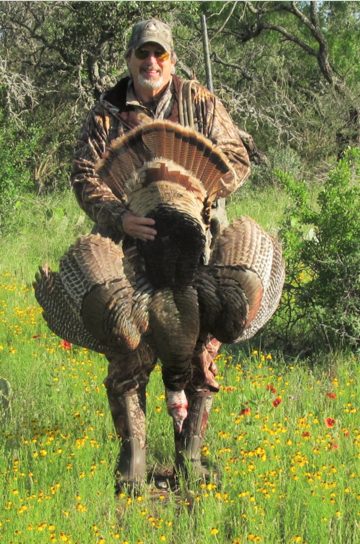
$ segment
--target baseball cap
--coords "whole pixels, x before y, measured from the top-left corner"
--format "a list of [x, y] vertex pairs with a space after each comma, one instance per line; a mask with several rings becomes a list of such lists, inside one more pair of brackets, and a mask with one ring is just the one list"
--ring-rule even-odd
[[159, 44], [165, 51], [170, 52], [173, 50], [173, 42], [171, 28], [165, 23], [159, 20], [152, 18], [152, 19], [141, 21], [137, 23], [133, 26], [132, 33], [128, 45], [128, 50], [140, 48], [143, 44], [151, 42]]

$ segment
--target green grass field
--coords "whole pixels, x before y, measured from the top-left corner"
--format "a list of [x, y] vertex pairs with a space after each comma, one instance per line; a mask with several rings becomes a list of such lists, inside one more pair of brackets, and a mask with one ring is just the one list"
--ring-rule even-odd
[[[63, 343], [47, 329], [33, 295], [31, 284], [37, 265], [46, 260], [56, 268], [58, 258], [79, 233], [88, 231], [88, 225], [69, 195], [25, 202], [19, 220], [17, 234], [2, 240], [0, 274], [0, 376], [11, 383], [11, 412], [3, 409], [0, 433], [0, 543], [40, 544], [49, 542], [147, 544], [166, 542], [176, 544], [261, 542], [267, 544], [360, 544], [360, 429], [359, 420], [360, 374], [359, 360], [353, 355], [340, 354], [304, 362], [286, 361], [282, 355], [244, 346], [223, 350], [218, 359], [221, 389], [215, 400], [203, 454], [221, 470], [222, 484], [182, 485], [180, 492], [163, 499], [152, 495], [147, 487], [137, 498], [113, 496], [113, 467], [118, 449], [102, 382], [106, 375], [106, 361], [100, 356]], [[157, 366], [148, 389], [148, 469], [171, 465], [173, 457], [171, 422], [166, 410], [160, 370]], [[269, 197], [263, 197], [263, 209], [257, 200], [258, 217], [253, 200], [232, 201], [230, 215], [245, 213], [270, 226]], [[273, 206], [285, 200], [273, 192]]]

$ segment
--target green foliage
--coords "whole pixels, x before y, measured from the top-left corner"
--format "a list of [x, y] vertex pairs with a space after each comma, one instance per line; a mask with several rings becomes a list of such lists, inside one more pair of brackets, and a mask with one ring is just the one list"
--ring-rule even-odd
[[254, 187], [249, 183], [242, 187], [234, 194], [227, 199], [227, 214], [230, 222], [242, 215], [246, 215], [251, 217], [270, 233], [276, 234], [278, 227], [282, 220], [284, 211], [290, 200], [289, 196], [281, 187], [273, 185], [265, 187], [263, 186]]
[[328, 348], [339, 346], [359, 347], [360, 343], [360, 190], [359, 182], [360, 164], [360, 149], [349, 149], [343, 158], [330, 173], [317, 197], [316, 207], [311, 205], [311, 199], [308, 188], [304, 183], [296, 181], [292, 176], [279, 172], [279, 177], [291, 195], [292, 201], [286, 212], [281, 231], [287, 267], [287, 284], [282, 306], [279, 313], [281, 335], [288, 342], [301, 341], [303, 348], [320, 343]]
[[0, 209], [0, 234], [17, 227], [18, 219], [17, 212], [21, 206], [24, 198], [27, 194], [40, 194], [50, 190], [64, 189], [69, 183], [69, 172], [71, 164], [71, 158], [75, 140], [74, 129], [69, 112], [57, 110], [50, 113], [47, 107], [42, 110], [38, 110], [35, 116], [28, 114], [24, 116], [16, 123], [11, 118], [0, 111], [0, 190], [1, 194]]
[[[31, 106], [32, 121], [43, 128], [48, 142], [43, 148], [45, 154], [54, 156], [57, 160], [48, 162], [48, 156], [39, 158], [41, 165], [46, 164], [47, 172], [45, 182], [47, 187], [51, 172], [58, 188], [59, 166], [65, 170], [61, 157], [71, 146], [64, 146], [65, 140], [70, 140], [93, 102], [103, 90], [112, 86], [126, 70], [124, 55], [131, 27], [136, 21], [153, 16], [167, 21], [173, 28], [175, 47], [178, 57], [177, 72], [205, 83], [204, 57], [200, 14], [206, 13], [209, 36], [213, 78], [215, 92], [223, 101], [240, 128], [250, 132], [260, 150], [269, 156], [274, 148], [290, 146], [308, 169], [318, 162], [338, 155], [344, 146], [355, 145], [358, 140], [359, 53], [360, 44], [358, 28], [360, 2], [293, 3], [289, 2], [101, 2], [0, 2], [0, 25], [3, 30], [0, 37], [0, 107], [16, 116]], [[318, 21], [317, 30], [323, 36], [325, 57], [321, 70], [318, 56], [319, 42], [310, 30], [311, 6]], [[329, 74], [324, 75], [324, 68], [328, 68]]]
[[[7, 225], [6, 233], [1, 238], [0, 250], [2, 255], [7, 255], [0, 262], [0, 274], [7, 270], [17, 270], [17, 276], [22, 281], [30, 285], [33, 280], [35, 272], [40, 264], [46, 262], [54, 268], [58, 265], [58, 261], [67, 249], [75, 240], [79, 236], [90, 232], [92, 224], [85, 214], [79, 207], [72, 190], [68, 189], [67, 191], [56, 191], [39, 195], [26, 194], [17, 201], [16, 212], [11, 223]], [[16, 243], [14, 243], [14, 233], [16, 233]]]
[[[359, 132], [350, 118], [349, 111], [358, 110], [359, 82], [357, 61], [360, 47], [359, 33], [355, 30], [359, 23], [359, 2], [323, 2], [319, 3], [299, 2], [244, 2], [220, 4], [206, 2], [213, 63], [213, 71], [216, 91], [229, 106], [234, 117], [240, 125], [253, 135], [259, 148], [265, 152], [277, 145], [286, 146], [290, 144], [308, 167], [337, 154], [339, 146], [338, 135], [345, 133], [346, 145], [354, 145]], [[319, 43], [314, 32], [310, 31], [310, 17], [318, 18], [318, 35], [323, 34], [323, 47]], [[327, 53], [327, 62], [318, 54], [320, 50]], [[309, 14], [312, 7], [317, 15]]]
[[259, 164], [252, 165], [251, 176], [252, 184], [257, 188], [269, 188], [269, 186], [277, 184], [277, 177], [276, 172], [279, 170], [296, 178], [302, 177], [303, 165], [300, 155], [291, 147], [288, 145], [283, 146], [270, 147], [267, 152], [267, 161]]
[[359, 24], [359, 1], [353, 2], [325, 2], [327, 11], [327, 19], [323, 20], [327, 28], [326, 36], [329, 42], [329, 46], [335, 63], [340, 72], [346, 79], [349, 83], [358, 87], [360, 80], [360, 63], [353, 61], [359, 58], [360, 52], [360, 42], [358, 34]]
[[[152, 16], [158, 17], [172, 24], [178, 60], [177, 70], [180, 75], [191, 74], [205, 83], [200, 14], [206, 13], [209, 33], [214, 88], [239, 126], [252, 134], [257, 145], [267, 156], [268, 164], [253, 165], [252, 185], [257, 189], [252, 193], [243, 188], [229, 200], [231, 216], [247, 213], [272, 232], [287, 202], [274, 172], [280, 170], [293, 200], [282, 229], [286, 250], [289, 289], [285, 295], [285, 305], [280, 313], [282, 334], [289, 338], [299, 331], [320, 332], [329, 346], [337, 339], [357, 343], [358, 330], [356, 300], [358, 285], [354, 277], [357, 265], [356, 231], [358, 192], [342, 186], [339, 180], [348, 178], [341, 161], [332, 175], [336, 181], [332, 187], [329, 179], [319, 197], [315, 211], [310, 205], [316, 180], [307, 194], [296, 181], [315, 167], [320, 169], [341, 154], [343, 147], [359, 140], [358, 118], [359, 74], [359, 2], [292, 3], [287, 2], [6, 2], [0, 3], [0, 23], [3, 30], [0, 37], [0, 107], [3, 114], [0, 119], [0, 233], [24, 232], [22, 250], [31, 246], [32, 252], [46, 231], [55, 242], [54, 232], [60, 233], [59, 244], [74, 236], [72, 226], [78, 222], [65, 206], [56, 202], [50, 212], [51, 201], [43, 198], [44, 193], [54, 189], [54, 202], [66, 193], [75, 139], [87, 110], [101, 91], [112, 85], [125, 69], [123, 54], [134, 21]], [[304, 21], [313, 18], [324, 40], [330, 70], [327, 78], [319, 63], [317, 38]], [[29, 235], [31, 228], [37, 233], [37, 224], [44, 229], [36, 239]], [[22, 214], [29, 206], [33, 219]]]
[[39, 138], [39, 131], [32, 127], [21, 129], [8, 122], [1, 115], [0, 120], [0, 192], [1, 196], [0, 207], [0, 232], [2, 232], [11, 215], [15, 213], [21, 195], [33, 189], [32, 165], [34, 152]]

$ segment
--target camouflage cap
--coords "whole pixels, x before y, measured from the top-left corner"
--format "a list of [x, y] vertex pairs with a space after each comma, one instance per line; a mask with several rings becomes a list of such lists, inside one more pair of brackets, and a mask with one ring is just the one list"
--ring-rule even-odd
[[132, 49], [136, 49], [143, 45], [143, 44], [151, 42], [158, 44], [170, 53], [173, 49], [173, 42], [171, 28], [165, 23], [152, 17], [152, 19], [139, 22], [133, 26], [132, 33], [128, 45], [128, 51]]

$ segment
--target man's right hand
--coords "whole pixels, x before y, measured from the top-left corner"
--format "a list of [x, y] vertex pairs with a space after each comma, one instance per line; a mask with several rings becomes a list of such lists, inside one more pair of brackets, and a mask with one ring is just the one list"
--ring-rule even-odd
[[133, 238], [139, 239], [145, 241], [149, 240], [152, 241], [155, 239], [157, 232], [154, 228], [152, 228], [155, 224], [155, 220], [151, 218], [140, 217], [136, 215], [129, 211], [123, 214], [122, 219], [122, 227], [125, 234]]

